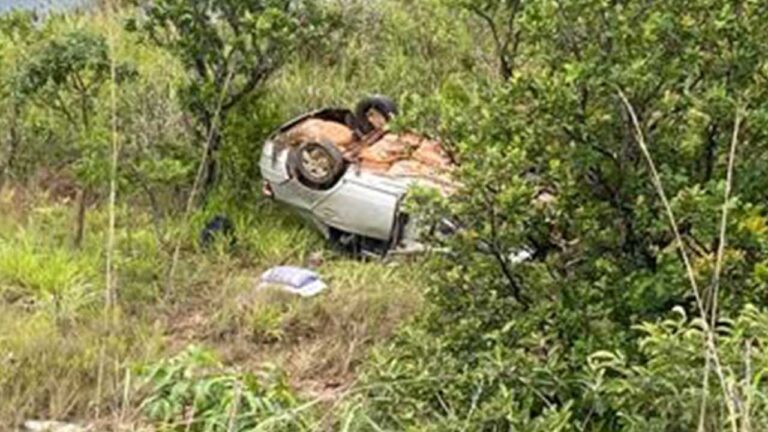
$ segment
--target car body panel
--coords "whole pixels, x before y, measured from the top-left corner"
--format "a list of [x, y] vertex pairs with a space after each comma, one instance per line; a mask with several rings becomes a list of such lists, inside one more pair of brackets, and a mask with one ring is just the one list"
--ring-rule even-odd
[[289, 149], [278, 150], [278, 154], [274, 155], [275, 145], [268, 141], [263, 151], [260, 164], [263, 178], [269, 183], [275, 199], [295, 207], [323, 224], [347, 232], [381, 240], [390, 240], [400, 201], [408, 188], [408, 182], [399, 182], [363, 172], [357, 172], [354, 168], [348, 169], [339, 181], [328, 190], [315, 190], [305, 186], [289, 174], [286, 165]]

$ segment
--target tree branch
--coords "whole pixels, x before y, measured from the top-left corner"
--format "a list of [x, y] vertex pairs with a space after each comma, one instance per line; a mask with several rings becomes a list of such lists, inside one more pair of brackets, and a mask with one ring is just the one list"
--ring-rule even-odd
[[505, 254], [499, 245], [496, 208], [493, 199], [486, 197], [486, 203], [488, 204], [490, 212], [490, 219], [491, 237], [490, 242], [486, 242], [490, 247], [490, 254], [494, 257], [512, 292], [513, 298], [527, 310], [529, 303], [526, 298], [522, 295], [522, 291], [519, 283], [512, 273], [509, 263]]

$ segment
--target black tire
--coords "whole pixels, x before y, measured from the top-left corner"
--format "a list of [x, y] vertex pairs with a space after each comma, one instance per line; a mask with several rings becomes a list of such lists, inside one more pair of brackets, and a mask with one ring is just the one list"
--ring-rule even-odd
[[289, 171], [294, 175], [305, 185], [311, 188], [318, 189], [327, 189], [331, 187], [336, 183], [343, 173], [345, 169], [345, 164], [342, 153], [332, 143], [323, 141], [309, 141], [301, 144], [297, 147], [293, 149], [288, 160], [289, 167]]
[[391, 120], [393, 116], [398, 115], [398, 105], [391, 99], [382, 95], [374, 95], [362, 99], [357, 105], [355, 111], [355, 115], [359, 123], [359, 128], [361, 132], [365, 134], [371, 132], [374, 128], [369, 119], [368, 120], [368, 115], [371, 110], [375, 110], [382, 114], [387, 120]]

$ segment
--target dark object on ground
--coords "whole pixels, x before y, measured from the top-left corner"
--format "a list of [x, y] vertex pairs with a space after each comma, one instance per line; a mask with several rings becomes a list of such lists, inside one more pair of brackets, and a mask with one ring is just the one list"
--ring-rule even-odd
[[223, 215], [216, 215], [207, 222], [200, 234], [200, 246], [207, 249], [211, 247], [216, 239], [216, 238], [223, 237], [229, 239], [229, 246], [231, 247], [235, 246], [236, 241], [234, 225], [230, 219]]

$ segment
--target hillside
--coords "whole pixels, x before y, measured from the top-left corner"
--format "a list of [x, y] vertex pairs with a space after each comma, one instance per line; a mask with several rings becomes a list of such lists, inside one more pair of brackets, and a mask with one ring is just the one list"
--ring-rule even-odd
[[[749, 432], [768, 428], [768, 309], [767, 115], [768, 111], [768, 10], [760, 2], [719, 0], [660, 2], [473, 0], [219, 0], [94, 1], [86, 10], [56, 9], [42, 15], [0, 6], [0, 430], [23, 430], [29, 420], [56, 420], [96, 431], [718, 431]], [[429, 252], [411, 256], [361, 256], [345, 246], [343, 228], [331, 225], [330, 240], [294, 208], [266, 196], [258, 162], [265, 140], [290, 118], [323, 107], [349, 107], [343, 123], [356, 146], [394, 134], [410, 134], [444, 146], [452, 178], [450, 193], [409, 189], [396, 223], [421, 223]], [[260, 277], [267, 269], [288, 265], [314, 269], [329, 288], [312, 298], [261, 287]], [[369, 112], [353, 113], [357, 102], [374, 94], [390, 96], [399, 109], [366, 132]], [[233, 229], [202, 242], [207, 224], [225, 217]], [[359, 170], [360, 160], [344, 155], [338, 169]], [[357, 210], [338, 207], [331, 216]]]

